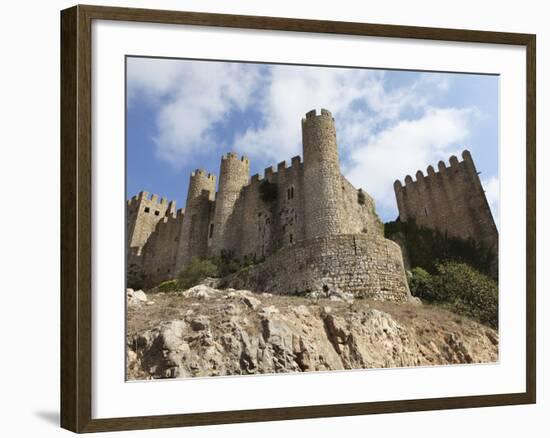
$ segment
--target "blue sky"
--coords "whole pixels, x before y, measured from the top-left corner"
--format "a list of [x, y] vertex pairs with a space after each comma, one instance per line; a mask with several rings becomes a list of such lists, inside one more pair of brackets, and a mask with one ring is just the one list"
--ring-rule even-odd
[[177, 201], [178, 208], [184, 206], [190, 172], [198, 167], [218, 175], [220, 158], [224, 152], [233, 151], [248, 155], [251, 161], [251, 174], [264, 173], [262, 169], [301, 154], [301, 119], [309, 109], [329, 108], [335, 118], [342, 172], [357, 188], [362, 188], [374, 197], [378, 213], [384, 221], [396, 219], [397, 210], [393, 189], [393, 181], [415, 173], [450, 157], [466, 148], [471, 151], [498, 225], [498, 76], [381, 70], [147, 58], [127, 58], [127, 197], [144, 190]]

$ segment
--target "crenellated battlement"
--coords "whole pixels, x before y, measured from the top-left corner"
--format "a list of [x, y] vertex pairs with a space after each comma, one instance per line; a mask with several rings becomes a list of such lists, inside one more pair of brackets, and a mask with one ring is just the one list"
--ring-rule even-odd
[[188, 190], [186, 202], [186, 207], [188, 207], [198, 199], [203, 197], [203, 191], [206, 190], [209, 192], [212, 199], [215, 192], [216, 184], [216, 177], [214, 174], [208, 173], [203, 169], [195, 169], [190, 175]]
[[[128, 250], [130, 254], [135, 246], [144, 251], [135, 257], [129, 276], [139, 282], [150, 285], [172, 278], [186, 266], [193, 257], [218, 256], [227, 250], [241, 258], [246, 256], [267, 259], [280, 250], [316, 238], [326, 239], [335, 236], [369, 232], [374, 236], [379, 229], [372, 199], [365, 193], [362, 197], [341, 174], [339, 162], [335, 123], [331, 112], [325, 109], [309, 111], [302, 120], [302, 154], [266, 167], [264, 171], [250, 176], [250, 162], [248, 157], [232, 150], [220, 156], [220, 170], [216, 175], [198, 167], [188, 174], [189, 183], [185, 209], [176, 209], [175, 202], [144, 192], [128, 200]], [[140, 207], [130, 211], [134, 203]]]
[[393, 183], [399, 211], [399, 221], [406, 222], [413, 220], [420, 226], [435, 229], [452, 236], [464, 239], [473, 239], [489, 248], [497, 254], [498, 250], [498, 233], [480, 180], [471, 155], [468, 150], [463, 150], [461, 162], [455, 154], [449, 158], [448, 164], [440, 160], [437, 165], [437, 172], [432, 165], [427, 167], [427, 176], [420, 170], [416, 171], [415, 180], [408, 174], [404, 180], [404, 186], [399, 179]]
[[250, 184], [258, 183], [259, 182], [263, 180], [263, 178], [261, 178], [259, 174], [253, 174], [250, 180]]
[[242, 155], [239, 159], [239, 155], [235, 152], [231, 151], [232, 152], [226, 152], [226, 153], [222, 155], [222, 161], [231, 160], [244, 162], [242, 163], [249, 163], [249, 159], [246, 155]]
[[206, 172], [205, 170], [201, 168], [202, 169], [195, 169], [195, 170], [191, 172], [191, 177], [200, 177], [205, 178], [211, 180], [215, 182], [216, 178], [216, 176], [214, 174]]
[[303, 124], [309, 121], [315, 120], [319, 118], [328, 118], [333, 121], [334, 121], [333, 117], [330, 111], [323, 109], [320, 110], [320, 114], [317, 114], [317, 110], [316, 109], [312, 109], [306, 113], [305, 118], [302, 118], [302, 124]]
[[151, 209], [155, 209], [163, 211], [169, 210], [173, 202], [175, 207], [175, 201], [170, 201], [164, 197], [160, 197], [156, 194], [151, 194], [146, 191], [142, 191], [128, 200], [127, 201], [127, 206], [131, 208], [139, 208], [140, 203], [145, 203], [147, 207]]
[[170, 201], [168, 205], [166, 214], [167, 216], [169, 215], [174, 217], [176, 213], [176, 201]]
[[269, 180], [272, 179], [275, 172], [274, 171], [273, 166], [270, 166], [264, 169], [264, 178], [265, 180]]
[[438, 176], [447, 177], [453, 172], [464, 170], [468, 166], [471, 170], [471, 168], [475, 169], [469, 150], [463, 150], [462, 155], [463, 161], [459, 161], [457, 157], [453, 154], [449, 159], [449, 166], [443, 161], [439, 161], [437, 166], [439, 171], [435, 171], [434, 167], [431, 165], [427, 167], [427, 176], [420, 170], [417, 171], [414, 180], [409, 174], [404, 178], [404, 186], [399, 179], [394, 182], [394, 188], [396, 192], [411, 189], [417, 188], [420, 183], [430, 183], [434, 182]]

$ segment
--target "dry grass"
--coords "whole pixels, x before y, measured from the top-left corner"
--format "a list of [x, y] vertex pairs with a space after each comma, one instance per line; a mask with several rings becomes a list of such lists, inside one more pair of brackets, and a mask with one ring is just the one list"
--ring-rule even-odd
[[[439, 333], [443, 330], [451, 332], [459, 330], [465, 333], [477, 333], [482, 325], [465, 317], [453, 313], [439, 306], [426, 304], [420, 305], [409, 303], [399, 303], [362, 299], [356, 299], [352, 304], [342, 301], [333, 301], [329, 299], [314, 299], [292, 296], [275, 296], [268, 297], [258, 294], [254, 296], [262, 302], [261, 307], [276, 306], [283, 314], [287, 308], [302, 305], [307, 305], [312, 313], [319, 314], [324, 306], [329, 306], [337, 313], [359, 312], [368, 308], [375, 309], [388, 313], [399, 323], [405, 326], [414, 328], [418, 336], [430, 338], [436, 329]], [[204, 300], [183, 297], [180, 292], [148, 294], [149, 303], [136, 308], [128, 307], [127, 312], [127, 335], [133, 335], [158, 326], [160, 322], [181, 319], [191, 314], [204, 315], [210, 319], [214, 325], [222, 320], [224, 314], [222, 310], [232, 301], [225, 299], [223, 291], [219, 296]], [[254, 323], [258, 316], [258, 312], [249, 310], [244, 306], [240, 306], [243, 311], [243, 316], [251, 319], [249, 323]]]

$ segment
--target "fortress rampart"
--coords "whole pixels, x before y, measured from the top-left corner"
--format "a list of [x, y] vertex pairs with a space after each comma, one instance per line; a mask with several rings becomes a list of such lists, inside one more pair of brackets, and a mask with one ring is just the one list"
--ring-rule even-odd
[[399, 219], [403, 222], [415, 220], [418, 225], [438, 230], [451, 236], [467, 239], [471, 238], [498, 254], [498, 232], [495, 224], [477, 171], [469, 151], [463, 150], [462, 155], [463, 161], [459, 161], [455, 155], [449, 159], [450, 165], [446, 166], [443, 161], [439, 161], [437, 172], [431, 165], [427, 169], [427, 176], [421, 171], [417, 171], [415, 180], [409, 175], [405, 176], [404, 186], [399, 180], [395, 181], [394, 186], [399, 212]]
[[304, 295], [314, 293], [323, 296], [344, 292], [351, 293], [356, 297], [401, 302], [410, 300], [410, 295], [404, 271], [400, 248], [397, 244], [376, 234], [363, 234], [351, 235], [341, 234], [305, 240], [284, 248], [268, 258], [265, 262], [240, 271], [228, 280], [228, 286], [240, 289], [258, 290], [278, 294]]
[[[298, 156], [265, 169], [262, 175], [249, 176], [250, 164], [248, 158], [230, 151], [221, 158], [219, 183], [216, 192], [216, 176], [200, 168], [191, 173], [185, 208], [176, 212], [174, 203], [142, 193], [127, 203], [128, 285], [136, 287], [150, 287], [176, 276], [194, 258], [218, 256], [225, 250], [238, 258], [248, 257], [263, 261], [252, 272], [263, 272], [271, 276], [269, 289], [281, 294], [286, 287], [289, 292], [321, 291], [323, 287], [344, 289], [348, 286], [355, 293], [367, 296], [398, 300], [407, 299], [408, 290], [398, 246], [383, 238], [383, 227], [376, 213], [373, 199], [365, 192], [357, 189], [341, 175], [334, 119], [329, 111], [322, 109], [319, 114], [314, 110], [307, 113], [302, 122], [303, 160]], [[305, 256], [308, 263], [284, 267], [283, 263]]]
[[[244, 287], [284, 294], [316, 292], [344, 291], [371, 298], [398, 301], [408, 300], [410, 296], [399, 246], [383, 237], [383, 226], [375, 211], [374, 200], [364, 191], [356, 188], [341, 174], [334, 117], [324, 108], [319, 114], [314, 110], [307, 113], [302, 123], [303, 160], [298, 156], [265, 169], [262, 176], [256, 174], [250, 177], [250, 163], [247, 157], [231, 152], [221, 158], [217, 192], [215, 175], [199, 168], [191, 173], [185, 209], [176, 211], [175, 204], [143, 192], [127, 202], [127, 229], [128, 285], [134, 287], [150, 287], [177, 276], [193, 257], [205, 258], [229, 252], [236, 258], [250, 257], [263, 262], [248, 269], [233, 279]], [[462, 238], [474, 238], [494, 248], [498, 245], [498, 235], [478, 176], [469, 152], [464, 151], [462, 163], [452, 156], [448, 167], [440, 161], [437, 173], [430, 165], [427, 177], [418, 171], [416, 181], [406, 176], [404, 187], [398, 180], [394, 184], [401, 220], [415, 219], [418, 224], [439, 229]]]

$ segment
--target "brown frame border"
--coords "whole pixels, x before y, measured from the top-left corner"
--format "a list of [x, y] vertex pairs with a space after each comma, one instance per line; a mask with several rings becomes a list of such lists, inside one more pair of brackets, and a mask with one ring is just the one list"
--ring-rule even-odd
[[[266, 17], [77, 5], [61, 12], [61, 427], [76, 432], [90, 432], [297, 419], [507, 405], [536, 403], [536, 147], [536, 35], [526, 34], [374, 24]], [[527, 241], [526, 248], [527, 260], [526, 379], [526, 392], [491, 395], [392, 401], [187, 414], [96, 419], [91, 418], [92, 397], [91, 326], [91, 136], [91, 22], [99, 19], [110, 20], [305, 32], [500, 44], [526, 46], [526, 89], [527, 201]]]

